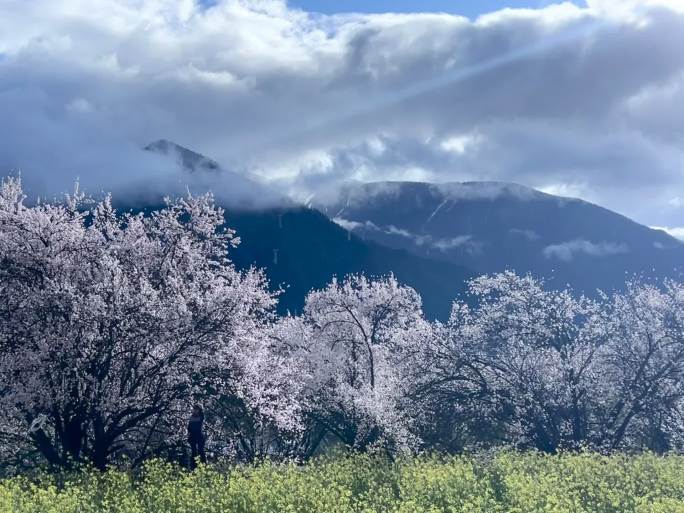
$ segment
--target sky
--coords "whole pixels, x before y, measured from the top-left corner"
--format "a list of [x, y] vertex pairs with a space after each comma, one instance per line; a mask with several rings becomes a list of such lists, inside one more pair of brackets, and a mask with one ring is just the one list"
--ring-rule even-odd
[[[291, 7], [302, 9], [309, 12], [331, 15], [341, 13], [379, 13], [394, 12], [409, 13], [432, 12], [456, 14], [474, 19], [483, 14], [507, 8], [540, 8], [552, 4], [554, 0], [401, 0], [295, 0], [288, 2]], [[586, 5], [583, 0], [579, 0], [573, 3], [580, 5]]]
[[255, 194], [238, 176], [256, 180], [300, 200], [329, 193], [349, 180], [508, 181], [597, 203], [646, 224], [684, 235], [684, 51], [684, 0], [588, 0], [584, 2], [401, 0], [358, 1], [294, 0], [126, 0], [3, 0], [0, 4], [0, 175], [20, 173], [27, 186], [43, 195], [69, 190], [76, 179], [88, 191], [112, 190], [123, 195], [172, 182], [181, 187], [188, 178], [162, 158], [140, 150], [151, 141], [165, 137], [209, 156], [230, 171], [222, 177], [201, 182], [221, 194]]

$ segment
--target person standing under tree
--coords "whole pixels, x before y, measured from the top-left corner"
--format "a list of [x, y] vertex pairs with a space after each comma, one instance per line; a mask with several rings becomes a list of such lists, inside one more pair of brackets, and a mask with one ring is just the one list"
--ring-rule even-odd
[[196, 458], [199, 457], [201, 463], [206, 463], [206, 459], [204, 447], [203, 423], [204, 419], [203, 410], [198, 404], [193, 407], [192, 413], [189, 419], [187, 428], [188, 432], [188, 440], [191, 450], [190, 469], [194, 470], [196, 466]]

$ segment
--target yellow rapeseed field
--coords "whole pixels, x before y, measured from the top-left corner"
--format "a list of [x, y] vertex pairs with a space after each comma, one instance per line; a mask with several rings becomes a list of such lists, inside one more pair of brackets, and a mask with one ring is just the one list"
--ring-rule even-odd
[[191, 473], [165, 462], [153, 461], [135, 473], [112, 469], [106, 472], [85, 471], [64, 475], [45, 474], [31, 477], [13, 477], [0, 481], [0, 513], [163, 513], [274, 513], [278, 512], [299, 513], [443, 512], [484, 513], [684, 513], [684, 457], [675, 455], [603, 456], [592, 454], [543, 455], [506, 452], [495, 456], [425, 457], [390, 460], [366, 455], [339, 455], [317, 459], [304, 465], [264, 463], [252, 466], [202, 467]]

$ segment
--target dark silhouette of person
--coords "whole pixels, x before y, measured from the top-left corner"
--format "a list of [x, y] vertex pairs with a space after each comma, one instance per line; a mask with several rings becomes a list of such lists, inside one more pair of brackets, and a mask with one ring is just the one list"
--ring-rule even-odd
[[196, 459], [199, 458], [202, 463], [206, 463], [205, 448], [204, 450], [205, 440], [203, 430], [203, 426], [204, 416], [202, 408], [198, 405], [195, 405], [192, 410], [192, 413], [189, 419], [187, 428], [188, 434], [188, 440], [191, 450], [190, 469], [194, 470], [196, 466]]

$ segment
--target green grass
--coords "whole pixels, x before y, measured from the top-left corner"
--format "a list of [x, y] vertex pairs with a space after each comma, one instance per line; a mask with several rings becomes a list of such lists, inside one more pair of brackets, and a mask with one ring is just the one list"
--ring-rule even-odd
[[684, 457], [575, 455], [548, 456], [533, 454], [504, 453], [491, 458], [477, 457], [421, 458], [393, 461], [361, 455], [321, 458], [303, 466], [268, 464], [225, 469], [206, 467], [190, 473], [163, 462], [151, 462], [137, 475], [114, 470], [104, 473], [85, 471], [67, 476], [14, 477], [0, 481], [0, 513], [177, 512], [199, 513], [218, 512], [272, 513], [279, 512], [324, 513], [339, 512], [444, 512], [531, 513], [540, 512], [569, 513], [684, 512]]

